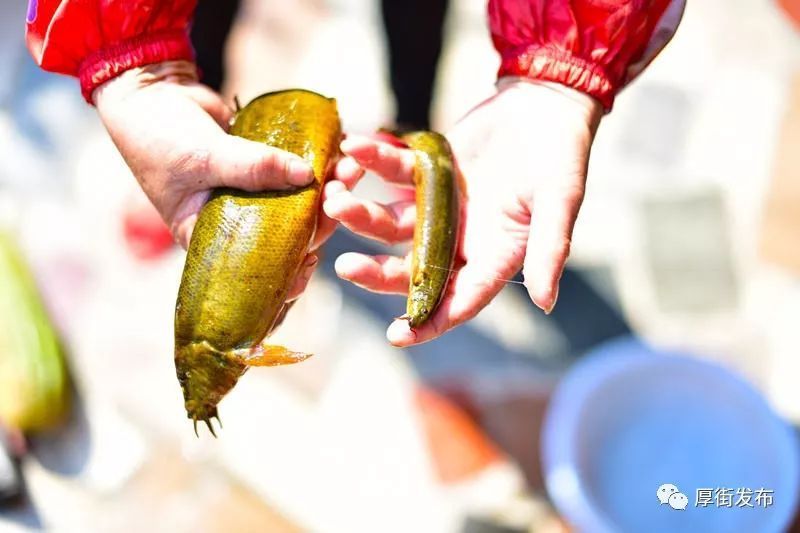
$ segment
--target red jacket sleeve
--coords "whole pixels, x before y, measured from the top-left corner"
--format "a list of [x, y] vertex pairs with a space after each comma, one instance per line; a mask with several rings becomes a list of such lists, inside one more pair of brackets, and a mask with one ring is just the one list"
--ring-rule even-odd
[[83, 95], [90, 103], [93, 90], [101, 84], [134, 67], [167, 60], [194, 59], [188, 31], [197, 0], [29, 0], [27, 20], [27, 45], [38, 64], [46, 70], [79, 77]]
[[489, 22], [493, 41], [502, 58], [498, 76], [518, 76], [561, 83], [597, 98], [607, 110], [611, 109], [616, 93], [645, 67], [672, 37], [683, 12], [685, 0], [488, 0]]

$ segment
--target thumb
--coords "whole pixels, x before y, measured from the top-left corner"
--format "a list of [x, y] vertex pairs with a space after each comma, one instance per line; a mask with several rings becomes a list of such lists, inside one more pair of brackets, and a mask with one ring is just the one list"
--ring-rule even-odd
[[306, 186], [314, 180], [312, 168], [307, 162], [295, 154], [243, 138], [221, 133], [216, 139], [214, 149], [208, 155], [208, 170], [207, 179], [209, 188], [227, 187], [251, 191], [278, 190]]

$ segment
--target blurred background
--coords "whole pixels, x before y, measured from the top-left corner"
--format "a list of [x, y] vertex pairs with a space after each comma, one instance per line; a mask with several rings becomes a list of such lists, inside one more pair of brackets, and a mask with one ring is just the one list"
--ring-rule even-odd
[[[436, 341], [409, 350], [392, 349], [384, 339], [385, 326], [403, 310], [403, 298], [372, 295], [336, 279], [332, 263], [341, 251], [378, 251], [376, 245], [340, 231], [324, 250], [321, 267], [275, 337], [287, 346], [317, 354], [300, 366], [250, 371], [220, 407], [224, 429], [216, 440], [203, 431], [198, 439], [186, 419], [172, 361], [174, 303], [185, 255], [172, 244], [89, 106], [81, 99], [76, 81], [39, 71], [24, 48], [24, 1], [0, 3], [0, 227], [17, 243], [59, 336], [69, 371], [72, 402], [66, 425], [21, 439], [14, 428], [4, 429], [8, 457], [0, 461], [0, 531], [310, 531], [333, 532], [392, 531], [567, 531], [579, 522], [554, 494], [560, 485], [542, 461], [549, 402], [565, 377], [603, 342], [622, 336], [637, 336], [655, 351], [686, 354], [742, 376], [772, 410], [763, 415], [788, 426], [800, 422], [800, 150], [800, 32], [780, 4], [764, 0], [691, 0], [675, 37], [649, 69], [618, 97], [614, 111], [603, 120], [592, 154], [587, 192], [555, 312], [547, 317], [532, 306], [523, 287], [510, 284], [477, 319]], [[373, 0], [242, 0], [222, 58], [203, 50], [206, 75], [220, 83], [227, 98], [246, 102], [265, 91], [297, 86], [337, 97], [345, 131], [367, 133], [396, 121], [380, 2]], [[443, 131], [493, 91], [498, 59], [488, 37], [484, 0], [451, 0], [445, 18], [443, 47], [433, 94], [432, 126]], [[210, 43], [225, 20], [224, 2], [204, 1], [213, 23], [194, 37]], [[800, 479], [795, 449], [774, 467], [779, 478]], [[377, 179], [365, 179], [358, 188], [377, 199], [391, 195]], [[790, 518], [798, 496], [795, 482], [779, 496]], [[590, 417], [613, 424], [616, 412], [599, 408]], [[656, 516], [659, 510], [655, 484], [648, 496]], [[646, 460], [631, 458], [632, 469], [648, 469]], [[700, 411], [713, 393], [691, 404]], [[0, 280], [0, 291], [11, 291], [9, 278]], [[692, 507], [696, 487], [684, 487]], [[226, 64], [225, 80], [211, 65]], [[631, 389], [628, 403], [637, 404], [639, 391]], [[711, 488], [733, 482], [710, 478]], [[778, 453], [765, 444], [764, 457]], [[754, 430], [746, 439], [765, 439]], [[691, 449], [693, 441], [672, 443]]]

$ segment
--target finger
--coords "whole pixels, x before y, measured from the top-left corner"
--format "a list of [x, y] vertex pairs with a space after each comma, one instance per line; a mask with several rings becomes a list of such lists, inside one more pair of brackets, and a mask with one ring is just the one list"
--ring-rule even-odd
[[334, 168], [333, 174], [333, 178], [342, 182], [346, 187], [348, 189], [352, 190], [365, 173], [364, 168], [359, 165], [357, 161], [351, 157], [344, 157], [339, 160]]
[[531, 213], [531, 222], [523, 270], [524, 282], [532, 301], [549, 315], [555, 305], [558, 294], [558, 284], [570, 252], [571, 238], [574, 226], [583, 198], [583, 187], [578, 187], [566, 191], [548, 192], [543, 191], [534, 198], [534, 203]]
[[376, 173], [388, 182], [406, 186], [413, 185], [414, 169], [417, 161], [413, 151], [364, 137], [351, 136], [341, 142], [341, 150], [347, 155], [351, 157], [363, 167]]
[[300, 272], [295, 279], [289, 291], [287, 302], [297, 299], [305, 290], [319, 262], [319, 259], [317, 255], [312, 253], [307, 256], [302, 267]]
[[382, 255], [372, 256], [351, 252], [339, 256], [335, 263], [335, 271], [339, 277], [363, 288], [373, 292], [393, 294], [406, 294], [408, 289], [410, 264], [408, 258], [402, 258], [394, 256]]
[[198, 215], [196, 213], [184, 218], [171, 229], [172, 234], [179, 244], [184, 250], [188, 250], [189, 245], [194, 227], [196, 224]]
[[184, 249], [188, 249], [194, 227], [196, 223], [199, 211], [208, 199], [211, 191], [205, 190], [192, 194], [183, 201], [177, 208], [169, 224], [171, 233], [176, 240]]
[[206, 180], [209, 187], [228, 187], [252, 191], [277, 190], [306, 186], [313, 181], [314, 177], [310, 165], [300, 157], [285, 151], [232, 135], [222, 134], [216, 137], [217, 141], [212, 151], [208, 151]]
[[397, 319], [389, 327], [386, 334], [389, 342], [395, 346], [402, 347], [423, 343], [440, 336], [449, 330], [473, 318], [495, 297], [505, 284], [503, 280], [489, 274], [493, 269], [486, 266], [465, 264], [451, 279], [443, 299], [429, 320], [416, 328], [410, 328], [407, 319]]
[[[317, 228], [311, 248], [312, 251], [318, 248], [327, 241], [336, 229], [338, 222], [326, 215], [321, 208]], [[345, 185], [341, 182], [337, 180], [333, 180], [326, 183], [323, 189], [322, 198], [323, 205], [327, 198], [346, 190]]]
[[232, 108], [225, 103], [218, 93], [215, 92], [208, 87], [199, 83], [185, 86], [191, 98], [197, 102], [220, 126], [223, 130], [228, 131], [232, 117], [234, 113]]
[[406, 241], [412, 239], [414, 231], [416, 210], [414, 202], [406, 200], [385, 204], [363, 199], [346, 190], [342, 190], [328, 198], [323, 205], [323, 209], [327, 216], [338, 221], [354, 233], [390, 244]]
[[475, 212], [467, 217], [468, 209], [462, 217], [459, 239], [459, 253], [456, 266], [441, 302], [434, 313], [427, 322], [412, 330], [406, 320], [395, 320], [387, 330], [387, 338], [393, 345], [402, 347], [429, 341], [476, 316], [500, 291], [522, 266], [524, 244], [498, 224], [487, 223], [487, 218]]

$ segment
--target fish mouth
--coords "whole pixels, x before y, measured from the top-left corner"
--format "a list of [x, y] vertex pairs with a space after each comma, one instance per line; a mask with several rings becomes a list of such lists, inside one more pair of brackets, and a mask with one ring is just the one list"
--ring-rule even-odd
[[217, 405], [207, 402], [199, 403], [193, 399], [185, 399], [185, 408], [187, 413], [187, 417], [193, 422], [193, 428], [195, 433], [199, 438], [198, 429], [198, 422], [205, 423], [213, 437], [217, 436], [210, 420], [215, 419], [221, 428], [222, 426], [221, 421], [218, 415]]
[[411, 296], [408, 302], [406, 314], [401, 318], [405, 318], [408, 321], [409, 327], [413, 329], [419, 327], [429, 319], [431, 314], [431, 308], [427, 296], [424, 292], [414, 292]]
[[204, 422], [215, 437], [216, 435], [210, 420], [216, 418], [221, 428], [217, 406], [222, 399], [236, 384], [244, 372], [251, 366], [275, 366], [298, 363], [308, 358], [312, 354], [291, 351], [281, 346], [271, 345], [261, 342], [250, 348], [235, 348], [228, 350], [219, 350], [207, 341], [197, 341], [177, 345], [175, 353], [176, 373], [183, 393], [187, 417], [193, 421], [196, 434], [198, 422]]
[[175, 362], [177, 376], [183, 393], [187, 417], [193, 421], [195, 432], [197, 434], [197, 422], [204, 422], [215, 437], [216, 435], [210, 420], [214, 418], [219, 422], [217, 406], [222, 399], [235, 385], [248, 366], [239, 357], [235, 350], [225, 351], [218, 350], [205, 340], [176, 347]]
[[214, 414], [203, 418], [197, 418], [189, 414], [189, 418], [193, 420], [193, 427], [196, 437], [200, 438], [197, 427], [198, 425], [198, 421], [205, 423], [209, 431], [213, 437], [217, 437], [214, 427], [211, 421], [212, 418], [215, 418], [220, 428], [222, 428], [222, 424], [220, 418], [218, 417], [216, 407], [212, 410]]
[[417, 328], [425, 322], [426, 322], [429, 317], [429, 313], [425, 308], [419, 312], [411, 315], [406, 318], [408, 322], [409, 328], [413, 329]]

